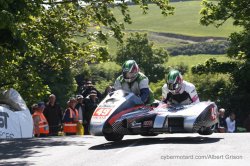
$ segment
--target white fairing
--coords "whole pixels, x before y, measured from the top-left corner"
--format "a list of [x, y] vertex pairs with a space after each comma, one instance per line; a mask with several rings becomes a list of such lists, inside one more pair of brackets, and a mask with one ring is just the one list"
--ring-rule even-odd
[[20, 95], [16, 90], [12, 89], [9, 90], [4, 92], [0, 95], [0, 139], [21, 138], [31, 138], [33, 135], [33, 122], [31, 114], [24, 101]]
[[[158, 113], [157, 114], [155, 122], [153, 127], [156, 128], [166, 128], [169, 126], [163, 126], [167, 124], [164, 120], [165, 117], [171, 118], [172, 117], [183, 117], [184, 119], [184, 129], [189, 132], [193, 132], [192, 131], [194, 123], [197, 118], [209, 105], [213, 104], [213, 102], [200, 102], [198, 103], [191, 104], [189, 105], [179, 106], [179, 110], [178, 107], [175, 107], [175, 108], [171, 110], [171, 108], [166, 108], [167, 105], [165, 104], [161, 104], [156, 108], [153, 110]], [[217, 110], [217, 107], [214, 109]]]
[[[93, 135], [103, 135], [102, 131], [103, 129], [104, 124], [106, 121], [118, 107], [132, 96], [134, 95], [132, 93], [128, 93], [122, 90], [117, 90], [111, 95], [113, 96], [107, 95], [106, 97], [98, 106], [94, 112], [91, 119], [90, 128], [90, 133]], [[122, 94], [126, 93], [129, 95], [124, 95]]]
[[177, 108], [177, 110], [175, 109], [177, 111], [171, 111], [171, 107], [167, 112], [165, 107], [164, 109], [164, 105], [162, 109], [161, 106], [161, 104], [159, 107], [155, 108], [155, 112], [156, 111], [161, 114], [169, 115], [182, 116], [197, 116], [212, 102], [198, 102], [200, 103], [187, 105], [181, 106], [180, 104], [180, 109], [178, 110], [178, 107], [174, 107]]

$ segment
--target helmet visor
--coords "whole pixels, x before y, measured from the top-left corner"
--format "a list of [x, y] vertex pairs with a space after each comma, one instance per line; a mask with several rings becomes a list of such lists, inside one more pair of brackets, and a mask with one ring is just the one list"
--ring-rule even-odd
[[173, 91], [174, 90], [178, 89], [179, 88], [179, 84], [177, 83], [168, 83], [167, 86], [168, 84], [168, 89]]
[[136, 73], [127, 72], [123, 72], [123, 77], [126, 79], [131, 79], [135, 77], [136, 75]]

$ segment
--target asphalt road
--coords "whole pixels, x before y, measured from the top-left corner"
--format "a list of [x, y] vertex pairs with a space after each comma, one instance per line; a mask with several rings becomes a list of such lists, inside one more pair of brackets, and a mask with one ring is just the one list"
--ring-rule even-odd
[[209, 136], [201, 136], [197, 134], [163, 134], [156, 137], [129, 136], [125, 136], [122, 142], [108, 142], [102, 137], [96, 137], [88, 135], [84, 136], [68, 136], [41, 138], [36, 138], [20, 140], [16, 140], [0, 141], [0, 165], [16, 165], [67, 166], [108, 166], [137, 166], [184, 165], [200, 166], [201, 165], [225, 165], [240, 166], [249, 165], [250, 159], [250, 133], [220, 134], [216, 133]]

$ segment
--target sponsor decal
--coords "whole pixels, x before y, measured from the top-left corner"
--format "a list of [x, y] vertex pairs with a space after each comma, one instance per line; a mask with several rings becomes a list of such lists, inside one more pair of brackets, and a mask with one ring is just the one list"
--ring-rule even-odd
[[7, 121], [9, 116], [7, 112], [0, 112], [0, 128], [5, 128], [6, 130], [8, 126], [6, 125], [8, 124]]
[[[0, 112], [0, 128], [8, 129], [8, 120], [9, 116], [7, 112]], [[14, 138], [14, 134], [12, 132], [0, 131], [0, 138], [4, 138], [9, 139]]]
[[106, 102], [108, 103], [104, 103], [98, 106], [101, 107], [110, 108], [114, 107], [115, 104], [114, 103]]
[[141, 128], [141, 122], [138, 123], [135, 121], [131, 123], [131, 128]]
[[143, 123], [143, 127], [152, 127], [153, 125], [153, 121], [151, 120], [147, 121], [144, 121]]
[[0, 138], [4, 138], [9, 139], [14, 138], [14, 134], [13, 133], [3, 132], [5, 131], [0, 131]]
[[94, 120], [99, 120], [94, 122], [96, 122], [101, 123], [102, 121], [100, 120], [105, 120], [107, 116], [92, 116], [93, 121]]

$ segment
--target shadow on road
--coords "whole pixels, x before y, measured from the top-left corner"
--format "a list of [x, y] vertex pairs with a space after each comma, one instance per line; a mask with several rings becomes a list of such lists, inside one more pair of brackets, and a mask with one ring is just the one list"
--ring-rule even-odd
[[70, 141], [70, 139], [65, 139], [65, 137], [47, 137], [45, 138], [38, 138], [20, 139], [4, 140], [0, 140], [0, 166], [5, 165], [3, 166], [10, 165], [33, 165], [33, 163], [22, 161], [21, 163], [20, 161], [16, 162], [12, 162], [2, 161], [5, 160], [9, 159], [20, 158], [25, 159], [26, 158], [34, 155], [40, 153], [42, 147], [43, 148], [49, 147], [64, 146], [72, 145], [79, 146], [84, 146], [86, 145], [82, 142]]
[[[205, 144], [214, 143], [219, 141], [225, 138], [217, 138], [203, 137], [197, 136], [199, 137], [173, 137], [151, 138], [153, 137], [148, 138], [132, 139], [124, 140], [117, 142], [110, 142], [103, 144], [93, 146], [88, 149], [91, 150], [97, 150], [112, 149], [126, 147], [131, 145], [132, 143], [134, 147], [135, 146], [142, 146], [156, 144]], [[136, 145], [135, 143], [136, 141]]]

